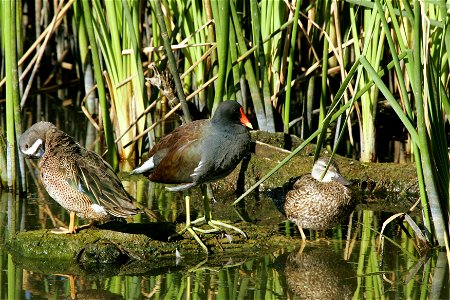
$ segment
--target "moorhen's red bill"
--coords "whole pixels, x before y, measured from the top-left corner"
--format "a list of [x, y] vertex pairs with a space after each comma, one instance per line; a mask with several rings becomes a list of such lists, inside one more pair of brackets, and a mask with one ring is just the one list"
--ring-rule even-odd
[[203, 183], [208, 183], [229, 175], [248, 152], [250, 148], [251, 140], [248, 129], [252, 127], [241, 106], [238, 102], [229, 100], [220, 104], [211, 120], [198, 120], [179, 127], [163, 138], [149, 151], [150, 158], [139, 167], [132, 171], [132, 174], [144, 174], [152, 181], [162, 183], [179, 185], [167, 189], [171, 191], [181, 191]]

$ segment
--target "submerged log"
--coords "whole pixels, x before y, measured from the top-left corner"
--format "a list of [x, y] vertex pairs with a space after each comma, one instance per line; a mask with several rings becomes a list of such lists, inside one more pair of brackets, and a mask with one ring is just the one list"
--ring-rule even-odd
[[[216, 254], [207, 256], [197, 242], [190, 235], [176, 236], [168, 243], [169, 237], [175, 234], [175, 229], [182, 229], [182, 224], [176, 228], [172, 223], [156, 223], [142, 224], [118, 222], [110, 222], [96, 228], [85, 229], [73, 235], [51, 233], [50, 230], [42, 230], [19, 232], [11, 239], [6, 244], [8, 250], [13, 256], [15, 262], [31, 270], [49, 273], [69, 273], [75, 275], [96, 273], [100, 272], [104, 275], [152, 273], [168, 268], [192, 268], [208, 257], [208, 266], [223, 266], [226, 262], [243, 260], [262, 255], [264, 253], [271, 253], [282, 248], [293, 247], [301, 243], [298, 238], [287, 237], [280, 234], [277, 226], [259, 226], [241, 222], [235, 225], [247, 232], [248, 238], [236, 235], [230, 236], [219, 234], [202, 235], [203, 242]], [[175, 254], [178, 249], [183, 258], [177, 258]], [[183, 262], [177, 267], [177, 259]]]

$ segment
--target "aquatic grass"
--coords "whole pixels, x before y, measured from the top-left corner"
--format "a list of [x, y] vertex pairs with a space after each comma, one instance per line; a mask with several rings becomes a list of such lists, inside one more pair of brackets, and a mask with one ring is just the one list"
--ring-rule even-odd
[[212, 14], [215, 22], [215, 36], [217, 43], [217, 54], [218, 80], [216, 81], [214, 102], [213, 104], [212, 111], [214, 111], [223, 100], [226, 89], [226, 82], [228, 67], [227, 69], [228, 55], [228, 50], [229, 46], [232, 47], [228, 42], [229, 38], [230, 18], [231, 3], [228, 1], [221, 1], [213, 0], [210, 1]]
[[[429, 93], [436, 89], [432, 87], [440, 86], [440, 80], [432, 81], [433, 77], [428, 77], [430, 61], [427, 50], [428, 38], [427, 31], [422, 30], [421, 20], [422, 16], [420, 4], [417, 0], [414, 4], [414, 17], [413, 38], [417, 45], [412, 52], [412, 56], [406, 63], [407, 68], [411, 82], [415, 103], [416, 112], [414, 116], [411, 115], [411, 109], [407, 109], [408, 117], [404, 112], [381, 78], [377, 76], [371, 64], [362, 56], [361, 61], [364, 67], [376, 83], [407, 129], [416, 148], [414, 154], [417, 158], [416, 163], [421, 192], [423, 206], [430, 209], [435, 232], [434, 235], [441, 246], [445, 245], [448, 238], [448, 212], [448, 203], [444, 204], [438, 199], [446, 199], [448, 195], [448, 160], [445, 147], [434, 147], [435, 151], [431, 156], [429, 141], [433, 143], [444, 144], [445, 136], [441, 130], [433, 130], [433, 128], [439, 128], [443, 126], [442, 111], [442, 104], [435, 104], [431, 99]], [[436, 181], [439, 176], [433, 176], [437, 173], [442, 175], [446, 183], [447, 189], [440, 190], [445, 193], [439, 194]], [[388, 42], [391, 51], [395, 57], [396, 53], [392, 39], [388, 36]], [[397, 58], [394, 59], [397, 75], [402, 72]], [[411, 107], [408, 95], [403, 95], [403, 100], [407, 107]], [[384, 28], [389, 27], [383, 15], [382, 21]], [[426, 213], [425, 224], [431, 223], [430, 217]], [[377, 10], [382, 11], [381, 3], [376, 1]], [[417, 119], [417, 130], [412, 123], [413, 119]], [[403, 36], [397, 32], [396, 38], [400, 40]], [[439, 99], [439, 94], [435, 93], [433, 99]], [[402, 92], [406, 93], [406, 87], [401, 87]], [[435, 165], [443, 166], [437, 171]], [[436, 134], [435, 136], [429, 136], [429, 132]], [[424, 107], [429, 107], [425, 112]], [[438, 162], [432, 162], [435, 158]], [[427, 230], [431, 230], [428, 224]], [[425, 62], [423, 66], [420, 61]], [[429, 127], [428, 131], [425, 126]]]
[[84, 21], [84, 26], [86, 29], [87, 34], [91, 51], [91, 55], [94, 72], [94, 77], [97, 84], [97, 89], [102, 115], [103, 128], [105, 135], [106, 143], [108, 151], [107, 154], [107, 160], [113, 168], [117, 168], [118, 163], [116, 146], [113, 142], [113, 136], [112, 125], [109, 115], [110, 117], [108, 106], [106, 100], [106, 92], [100, 64], [100, 60], [97, 54], [98, 52], [98, 48], [93, 25], [93, 17], [91, 11], [92, 7], [87, 0], [82, 0], [82, 5], [84, 18], [79, 21]]
[[294, 57], [297, 41], [297, 37], [299, 13], [301, 2], [300, 0], [296, 1], [296, 6], [293, 19], [293, 25], [290, 38], [289, 59], [289, 63], [287, 71], [287, 77], [286, 82], [288, 83], [286, 87], [286, 96], [283, 110], [284, 112], [283, 116], [284, 128], [284, 133], [289, 133], [289, 126], [291, 95], [291, 86], [290, 82], [292, 81], [292, 75], [295, 61]]
[[[377, 70], [380, 63], [384, 40], [384, 31], [380, 31], [380, 17], [376, 9], [362, 8], [364, 17], [362, 26], [364, 34], [362, 50], [360, 49], [359, 42], [359, 34], [354, 16], [355, 13], [353, 5], [350, 8], [352, 35], [354, 43], [354, 50], [356, 54], [356, 59], [362, 56], [366, 58], [369, 62]], [[361, 134], [361, 161], [371, 162], [375, 160], [376, 156], [375, 143], [375, 123], [377, 108], [378, 89], [375, 85], [368, 93], [361, 95], [361, 119], [359, 123]], [[359, 88], [362, 88], [371, 78], [362, 72], [360, 75]], [[363, 72], [362, 68], [358, 71]]]
[[[2, 24], [2, 44], [4, 47], [6, 86], [6, 151], [7, 173], [7, 187], [15, 192], [17, 185], [16, 179], [18, 174], [17, 163], [17, 158], [18, 154], [16, 146], [16, 135], [21, 133], [20, 117], [18, 86], [17, 52], [16, 33], [16, 7], [17, 3], [14, 1], [1, 2]], [[15, 125], [19, 125], [17, 129]]]
[[[125, 131], [134, 118], [141, 114], [144, 109], [145, 102], [143, 70], [140, 55], [141, 49], [139, 32], [137, 28], [139, 24], [135, 21], [139, 19], [139, 10], [136, 3], [128, 3], [128, 1], [106, 1], [103, 7], [99, 0], [95, 0], [90, 7], [86, 1], [83, 2], [85, 22], [93, 55], [93, 64], [99, 95], [108, 150], [111, 159], [116, 156], [114, 151], [115, 147], [112, 137], [112, 124], [118, 137]], [[99, 58], [95, 53], [101, 53], [107, 72], [106, 78], [110, 80], [109, 89], [111, 100], [111, 108], [115, 115], [114, 125], [109, 120], [109, 106], [106, 100], [106, 91], [98, 84], [104, 81]], [[128, 131], [118, 143], [119, 154], [122, 159], [129, 158], [133, 152], [133, 148], [124, 149], [123, 145], [132, 139], [133, 132]], [[146, 122], [142, 120], [136, 123], [135, 132], [141, 132]], [[94, 51], [94, 48], [100, 50]]]
[[[267, 120], [266, 119], [265, 110], [263, 102], [256, 77], [255, 70], [250, 60], [246, 59], [244, 63], [245, 74], [248, 84], [253, 105], [258, 122], [259, 129], [265, 131], [267, 127], [266, 124]], [[238, 46], [238, 52], [241, 58], [245, 52], [247, 55], [247, 49], [240, 20], [238, 16], [236, 8], [234, 3], [230, 1], [230, 8], [232, 19], [234, 31], [232, 34], [235, 34]]]
[[[213, 95], [218, 99], [224, 95], [221, 87], [223, 81], [226, 87], [226, 96], [230, 99], [242, 99], [242, 104], [246, 107], [245, 86], [242, 85], [242, 68], [239, 68], [239, 62], [246, 58], [244, 64], [245, 74], [252, 96], [251, 103], [256, 114], [260, 129], [274, 130], [272, 111], [272, 97], [269, 96], [268, 87], [275, 84], [272, 82], [266, 83], [267, 70], [265, 66], [266, 60], [259, 53], [254, 57], [248, 56], [261, 46], [268, 41], [279, 48], [281, 35], [280, 31], [288, 27], [284, 23], [271, 34], [257, 38], [262, 29], [257, 25], [251, 30], [255, 34], [254, 41], [258, 43], [249, 51], [242, 34], [246, 30], [241, 26], [242, 19], [238, 12], [245, 16], [248, 12], [244, 5], [243, 12], [238, 10], [231, 1], [230, 5], [221, 1], [212, 1], [210, 6], [206, 2], [203, 11], [195, 3], [187, 8], [183, 4], [175, 6], [171, 0], [168, 4], [169, 11], [165, 19], [167, 24], [173, 24], [173, 30], [184, 35], [188, 34], [188, 30], [193, 31], [192, 24], [186, 24], [189, 20], [198, 25], [205, 23], [204, 9], [208, 15], [210, 8], [214, 19], [215, 36], [217, 40], [227, 37], [226, 46], [230, 51], [224, 51], [225, 47], [220, 49], [221, 54], [217, 61], [214, 60], [215, 55], [213, 51], [210, 69], [206, 68], [205, 71], [212, 69], [212, 73], [203, 74], [203, 61], [195, 71], [196, 85], [200, 84], [198, 80], [202, 78], [203, 82], [212, 75], [218, 79], [215, 85], [216, 91]], [[199, 57], [199, 48], [185, 48], [184, 52], [188, 60], [184, 65], [185, 70], [192, 64], [191, 59]], [[196, 41], [204, 42], [203, 30], [193, 36]], [[169, 17], [178, 17], [182, 11], [186, 17], [172, 22]], [[260, 8], [254, 5], [250, 12], [259, 16]], [[197, 99], [202, 109], [202, 90]], [[253, 63], [261, 65], [257, 73]], [[231, 14], [228, 18], [226, 12], [229, 6]], [[186, 77], [184, 86], [192, 86], [186, 82], [190, 77]], [[221, 26], [227, 23], [231, 25], [225, 29]], [[282, 8], [273, 10], [282, 14]], [[207, 96], [211, 95], [211, 89], [207, 89]], [[216, 13], [219, 9], [223, 10], [221, 14]], [[155, 40], [159, 40], [159, 35], [155, 35]], [[274, 24], [281, 24], [280, 19]], [[233, 39], [238, 43], [227, 41]], [[215, 73], [215, 70], [219, 70], [220, 74]], [[272, 16], [279, 19], [278, 15]], [[216, 99], [214, 106], [218, 103]], [[177, 36], [177, 40], [182, 38]], [[230, 72], [234, 76], [229, 76]]]
[[[262, 41], [264, 22], [261, 21], [262, 13], [262, 7], [259, 6], [256, 0], [250, 0], [250, 11], [252, 22], [252, 32], [253, 44], [258, 46], [255, 52], [255, 66], [257, 66], [255, 74], [259, 85], [261, 96], [263, 100], [266, 118], [266, 131], [271, 132], [275, 132], [275, 127], [271, 97], [270, 84], [269, 82], [270, 66], [268, 58], [273, 56], [266, 55], [264, 45]], [[267, 20], [269, 20], [268, 24], [273, 23], [277, 17], [281, 17], [278, 10], [277, 15], [271, 14]], [[273, 38], [273, 43], [278, 44], [280, 41], [278, 36]], [[269, 30], [265, 29], [267, 34], [276, 29], [277, 28], [270, 28]], [[262, 2], [261, 6], [265, 5]]]

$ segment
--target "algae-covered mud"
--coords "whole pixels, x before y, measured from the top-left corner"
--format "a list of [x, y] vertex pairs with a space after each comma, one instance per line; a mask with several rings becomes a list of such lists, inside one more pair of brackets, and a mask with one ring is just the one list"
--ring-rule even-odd
[[[247, 259], [288, 247], [292, 247], [299, 244], [298, 238], [283, 236], [277, 232], [277, 228], [266, 226], [257, 226], [249, 224], [237, 223], [248, 234], [248, 238], [223, 234], [202, 236], [204, 242], [214, 253], [207, 256], [195, 240], [188, 235], [176, 237], [168, 243], [167, 238], [174, 233], [172, 229], [166, 230], [172, 226], [165, 224], [154, 226], [147, 224], [108, 224], [104, 229], [90, 229], [82, 230], [74, 236], [53, 234], [46, 230], [40, 230], [20, 233], [7, 242], [7, 249], [12, 253], [15, 260], [42, 272], [61, 273], [67, 272], [67, 268], [74, 274], [98, 273], [100, 265], [109, 273], [117, 274], [144, 273], [173, 266], [177, 259], [183, 259], [185, 269], [193, 267], [206, 258], [212, 263], [220, 265], [225, 259]], [[160, 230], [159, 237], [152, 234], [152, 230]]]

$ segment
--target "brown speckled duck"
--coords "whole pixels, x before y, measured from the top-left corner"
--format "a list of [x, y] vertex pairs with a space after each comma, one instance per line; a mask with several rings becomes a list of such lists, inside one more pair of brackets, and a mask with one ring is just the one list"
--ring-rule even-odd
[[113, 217], [126, 217], [137, 213], [137, 208], [133, 205], [131, 196], [126, 192], [119, 179], [108, 163], [97, 154], [82, 147], [68, 135], [55, 127], [52, 123], [42, 121], [33, 125], [22, 134], [19, 141], [20, 151], [29, 158], [39, 159], [39, 173], [45, 188], [50, 196], [63, 207], [70, 212], [70, 222], [69, 228], [52, 232], [59, 233], [75, 233], [77, 229], [74, 225], [75, 215], [94, 221], [105, 221]]
[[320, 158], [315, 163], [310, 174], [305, 175], [292, 179], [282, 187], [276, 188], [268, 193], [269, 197], [273, 198], [275, 204], [280, 211], [291, 221], [297, 225], [304, 241], [306, 237], [302, 229], [304, 228], [318, 230], [325, 230], [333, 227], [343, 222], [351, 213], [355, 206], [354, 202], [351, 195], [351, 191], [347, 186], [351, 184], [340, 173], [337, 166], [332, 160], [326, 173], [322, 179], [322, 175], [326, 169], [328, 158]]

